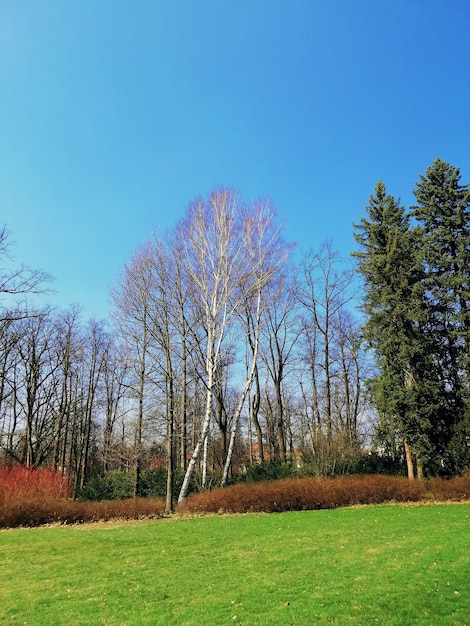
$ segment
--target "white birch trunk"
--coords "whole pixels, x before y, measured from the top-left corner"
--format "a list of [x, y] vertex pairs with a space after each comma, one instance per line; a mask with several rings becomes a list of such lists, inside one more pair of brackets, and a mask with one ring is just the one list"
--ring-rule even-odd
[[182, 501], [187, 495], [191, 478], [196, 464], [204, 444], [207, 439], [209, 429], [211, 413], [212, 397], [212, 390], [213, 372], [211, 367], [208, 373], [208, 377], [206, 395], [206, 400], [205, 413], [202, 430], [199, 438], [188, 465], [178, 499], [178, 503]]
[[240, 417], [246, 397], [251, 387], [254, 376], [257, 355], [253, 355], [253, 360], [249, 376], [246, 381], [245, 386], [240, 397], [233, 419], [231, 430], [229, 447], [227, 453], [227, 457], [225, 462], [221, 484], [223, 487], [226, 484], [233, 453], [234, 445]]
[[254, 347], [252, 355], [252, 360], [250, 370], [246, 380], [244, 388], [240, 396], [239, 400], [233, 419], [230, 435], [230, 441], [222, 477], [221, 485], [225, 486], [228, 476], [229, 469], [231, 464], [236, 435], [239, 423], [241, 413], [247, 395], [253, 382], [256, 366], [258, 354], [260, 319], [261, 295], [258, 291], [258, 296], [256, 316], [256, 321]]

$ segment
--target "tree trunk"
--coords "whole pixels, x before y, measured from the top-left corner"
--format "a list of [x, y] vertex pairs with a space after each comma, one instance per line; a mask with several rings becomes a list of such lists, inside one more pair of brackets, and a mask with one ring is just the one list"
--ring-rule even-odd
[[413, 460], [411, 450], [407, 440], [405, 438], [404, 443], [405, 452], [407, 467], [408, 475], [408, 479], [411, 481], [415, 480], [414, 479], [414, 473]]
[[212, 399], [212, 383], [213, 375], [212, 366], [209, 366], [208, 381], [206, 392], [206, 402], [205, 413], [202, 430], [191, 458], [189, 462], [183, 482], [178, 499], [178, 503], [182, 501], [187, 495], [191, 478], [197, 461], [205, 443], [206, 442], [210, 423]]

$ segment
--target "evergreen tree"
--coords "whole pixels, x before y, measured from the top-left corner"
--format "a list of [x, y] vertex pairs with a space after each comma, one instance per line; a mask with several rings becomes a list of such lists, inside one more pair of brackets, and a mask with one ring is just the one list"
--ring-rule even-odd
[[412, 214], [418, 224], [415, 230], [424, 274], [424, 284], [429, 316], [426, 332], [428, 336], [435, 368], [435, 381], [440, 387], [440, 404], [432, 416], [434, 445], [441, 458], [441, 464], [446, 471], [456, 472], [470, 466], [470, 430], [469, 397], [470, 351], [470, 191], [468, 185], [460, 184], [460, 170], [437, 158], [422, 176], [413, 191], [418, 203], [412, 209]]
[[423, 403], [423, 397], [429, 394], [429, 362], [426, 343], [422, 333], [422, 328], [426, 321], [426, 311], [423, 305], [421, 270], [416, 254], [414, 234], [410, 227], [409, 217], [398, 201], [386, 193], [385, 185], [380, 181], [375, 188], [375, 196], [371, 196], [367, 208], [369, 218], [362, 217], [354, 235], [362, 250], [354, 253], [365, 284], [364, 311], [367, 317], [364, 327], [364, 335], [369, 346], [374, 349], [379, 373], [370, 383], [371, 391], [380, 415], [382, 429], [398, 432], [404, 441], [410, 478], [414, 476], [411, 455], [421, 460], [430, 456], [429, 430], [431, 426], [427, 409], [429, 402]]

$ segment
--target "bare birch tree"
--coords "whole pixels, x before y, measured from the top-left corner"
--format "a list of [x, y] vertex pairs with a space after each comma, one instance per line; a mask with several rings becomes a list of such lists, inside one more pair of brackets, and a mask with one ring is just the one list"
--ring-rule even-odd
[[240, 276], [238, 315], [249, 349], [245, 354], [250, 355], [246, 365], [246, 379], [238, 399], [232, 421], [229, 446], [222, 476], [222, 486], [226, 485], [242, 410], [247, 396], [257, 373], [257, 366], [259, 350], [260, 334], [263, 312], [270, 304], [266, 295], [269, 285], [275, 281], [283, 263], [287, 257], [291, 247], [281, 237], [281, 226], [275, 222], [275, 212], [269, 202], [261, 201], [256, 203], [245, 212], [243, 218], [243, 236], [245, 252], [249, 255], [248, 273]]
[[197, 306], [201, 308], [203, 316], [205, 361], [205, 380], [206, 396], [204, 416], [200, 435], [188, 465], [178, 499], [179, 502], [186, 497], [193, 472], [199, 457], [205, 446], [209, 431], [216, 371], [220, 364], [224, 341], [237, 308], [237, 292], [240, 275], [246, 271], [247, 260], [240, 228], [238, 197], [224, 188], [211, 193], [207, 201], [200, 200], [192, 204], [185, 219], [179, 226], [182, 238], [186, 240], [186, 269], [193, 288]]

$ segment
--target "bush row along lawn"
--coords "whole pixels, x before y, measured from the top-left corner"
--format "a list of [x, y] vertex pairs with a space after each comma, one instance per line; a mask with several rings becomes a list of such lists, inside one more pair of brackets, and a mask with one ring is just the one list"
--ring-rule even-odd
[[467, 626], [470, 613], [468, 532], [470, 519], [470, 504], [420, 504], [416, 505], [387, 505], [273, 514], [213, 516], [6, 530], [0, 532], [0, 590], [0, 623], [44, 625], [177, 625], [222, 624], [261, 625], [353, 624]]
[[[375, 475], [340, 477], [329, 479], [305, 478], [291, 478], [261, 483], [244, 483], [191, 495], [176, 508], [178, 514], [269, 512], [336, 508], [358, 504], [377, 504], [387, 502], [440, 501], [461, 501], [470, 500], [470, 475], [454, 478], [450, 480], [435, 479], [428, 481], [410, 481], [405, 478]], [[13, 494], [9, 491], [2, 492], [2, 485], [0, 480], [0, 527], [33, 526], [57, 522], [70, 523], [115, 519], [137, 519], [146, 517], [155, 518], [164, 515], [165, 503], [162, 498], [141, 498], [106, 501], [74, 501], [58, 496], [54, 486], [50, 494], [45, 487], [44, 475], [32, 473], [30, 479], [39, 481], [36, 495], [31, 495], [31, 484]]]

